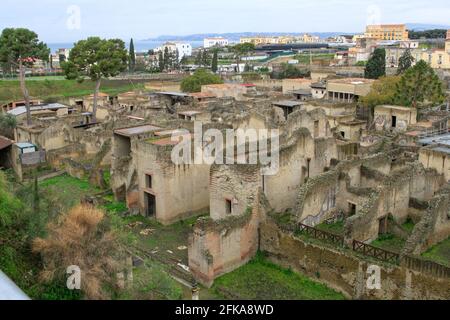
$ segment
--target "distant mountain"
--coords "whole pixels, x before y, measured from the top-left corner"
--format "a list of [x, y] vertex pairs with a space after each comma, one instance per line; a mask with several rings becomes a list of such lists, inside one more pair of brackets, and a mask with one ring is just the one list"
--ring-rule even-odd
[[450, 26], [448, 25], [440, 25], [430, 24], [412, 23], [408, 23], [407, 25], [406, 23], [408, 31], [409, 30], [418, 31], [423, 31], [437, 29], [444, 29], [449, 30], [450, 28]]
[[[156, 38], [146, 39], [140, 41], [203, 41], [204, 38], [213, 37], [223, 37], [228, 39], [232, 41], [238, 41], [241, 37], [264, 36], [273, 36], [292, 35], [296, 35], [300, 36], [308, 32], [298, 33], [300, 32], [259, 32], [261, 33], [253, 32], [243, 32], [241, 33], [214, 33], [196, 34], [180, 36], [168, 35], [162, 35]], [[326, 38], [339, 35], [349, 34], [351, 33], [339, 32], [314, 32], [310, 33], [307, 33], [315, 36], [319, 36], [321, 38]]]

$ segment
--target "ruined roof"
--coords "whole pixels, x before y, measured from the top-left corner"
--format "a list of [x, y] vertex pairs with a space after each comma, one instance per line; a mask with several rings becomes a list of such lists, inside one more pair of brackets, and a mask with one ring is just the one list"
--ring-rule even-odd
[[159, 130], [163, 128], [152, 125], [143, 125], [145, 126], [129, 127], [131, 128], [118, 129], [113, 132], [117, 134], [123, 136], [130, 137], [136, 135], [142, 134]]
[[0, 150], [4, 149], [8, 147], [13, 144], [13, 141], [3, 136], [0, 136]]

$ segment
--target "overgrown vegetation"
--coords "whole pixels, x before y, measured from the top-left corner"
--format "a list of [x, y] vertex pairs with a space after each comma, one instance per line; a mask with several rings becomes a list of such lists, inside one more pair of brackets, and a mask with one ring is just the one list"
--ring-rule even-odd
[[0, 113], [0, 135], [1, 135], [13, 138], [13, 130], [16, 126], [17, 125], [17, 121], [15, 117], [11, 115], [7, 114]]
[[371, 245], [376, 247], [390, 251], [396, 252], [400, 252], [403, 248], [405, 244], [405, 240], [399, 237], [392, 234], [383, 234], [385, 235], [380, 235], [378, 239], [372, 242]]
[[323, 223], [316, 226], [317, 229], [335, 234], [342, 235], [344, 232], [344, 220], [339, 221], [334, 223]]
[[41, 255], [43, 263], [43, 269], [40, 273], [40, 280], [45, 283], [50, 283], [54, 281], [64, 282], [66, 275], [66, 268], [73, 265], [78, 267], [82, 273], [81, 289], [85, 297], [89, 299], [100, 299], [111, 298], [111, 292], [105, 288], [115, 288], [115, 273], [122, 271], [121, 262], [124, 258], [115, 236], [111, 231], [110, 227], [103, 211], [88, 205], [78, 205], [61, 217], [58, 222], [51, 221], [47, 227], [48, 235], [44, 238], [37, 238], [33, 240], [32, 251]]
[[223, 83], [222, 79], [218, 76], [204, 69], [198, 69], [194, 74], [190, 76], [185, 78], [181, 83], [181, 90], [184, 92], [201, 92], [201, 85], [216, 84], [221, 84]]
[[[5, 223], [0, 223], [0, 269], [4, 272], [33, 299], [58, 300], [110, 297], [114, 299], [126, 299], [128, 293], [135, 292], [129, 299], [176, 299], [180, 297], [180, 287], [165, 271], [166, 266], [150, 260], [144, 265], [133, 269], [136, 274], [136, 283], [125, 291], [117, 290], [116, 282], [111, 282], [110, 276], [115, 276], [115, 272], [103, 267], [103, 263], [111, 263], [108, 257], [120, 255], [120, 247], [134, 246], [137, 242], [151, 242], [153, 248], [160, 245], [162, 240], [166, 235], [165, 229], [158, 233], [159, 237], [151, 240], [146, 236], [141, 236], [128, 224], [141, 221], [144, 229], [150, 229], [143, 223], [147, 220], [140, 216], [125, 218], [121, 215], [128, 211], [124, 203], [114, 201], [113, 197], [107, 195], [100, 198], [99, 210], [94, 208], [88, 210], [73, 209], [78, 211], [74, 216], [64, 214], [80, 203], [85, 196], [97, 194], [100, 190], [92, 186], [86, 181], [76, 179], [65, 175], [52, 178], [39, 183], [36, 188], [35, 183], [15, 184], [8, 183], [4, 173], [0, 171], [0, 215]], [[70, 261], [75, 265], [86, 263], [92, 267], [90, 276], [95, 278], [91, 284], [91, 289], [84, 288], [84, 292], [67, 290], [66, 285], [65, 265]], [[185, 227], [185, 223], [179, 223], [173, 229], [173, 241], [171, 249], [175, 251], [178, 242], [175, 235], [183, 236], [183, 244], [187, 241], [187, 234], [180, 230], [191, 230]], [[35, 238], [41, 238], [35, 248], [39, 253], [32, 253], [32, 243]], [[41, 274], [49, 282], [42, 282]], [[102, 257], [106, 258], [99, 263], [97, 258]], [[124, 259], [117, 259], [120, 265]], [[65, 246], [70, 246], [70, 250], [65, 250]], [[54, 272], [54, 277], [46, 277]], [[68, 241], [57, 241], [61, 238]], [[102, 220], [97, 219], [103, 214]], [[71, 253], [74, 259], [69, 259]]]
[[445, 95], [442, 82], [438, 77], [435, 72], [425, 61], [421, 60], [414, 66], [409, 68], [400, 76], [384, 76], [375, 81], [369, 94], [361, 99], [362, 104], [372, 109], [378, 105], [390, 104], [411, 107], [422, 107], [441, 104], [445, 99]]
[[316, 282], [303, 275], [278, 266], [267, 260], [263, 253], [258, 253], [256, 257], [247, 264], [236, 270], [217, 279], [216, 280], [213, 287], [217, 294], [226, 297], [230, 295], [236, 298], [254, 300], [343, 300], [345, 296], [321, 284]]
[[298, 68], [294, 65], [286, 63], [283, 63], [280, 71], [273, 72], [271, 76], [272, 78], [277, 79], [291, 79], [308, 77], [310, 76], [310, 72], [306, 70], [302, 70]]
[[447, 239], [435, 245], [428, 250], [424, 253], [421, 255], [425, 258], [450, 267], [450, 238], [447, 238]]
[[383, 48], [377, 48], [371, 56], [366, 65], [365, 70], [365, 77], [369, 79], [377, 79], [381, 77], [386, 75], [386, 50]]

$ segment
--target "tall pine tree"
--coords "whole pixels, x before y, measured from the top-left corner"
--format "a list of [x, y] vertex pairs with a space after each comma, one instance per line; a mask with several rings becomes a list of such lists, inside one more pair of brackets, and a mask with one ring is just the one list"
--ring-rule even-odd
[[129, 69], [132, 73], [135, 69], [136, 63], [136, 58], [134, 44], [133, 38], [131, 38], [129, 49]]

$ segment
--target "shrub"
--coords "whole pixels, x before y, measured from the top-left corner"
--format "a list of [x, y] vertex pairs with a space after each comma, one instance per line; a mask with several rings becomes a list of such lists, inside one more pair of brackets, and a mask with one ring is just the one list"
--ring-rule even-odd
[[201, 92], [201, 85], [216, 84], [221, 84], [223, 83], [222, 79], [218, 76], [214, 74], [203, 69], [198, 69], [193, 75], [186, 78], [182, 81], [181, 86], [181, 90], [184, 92]]

